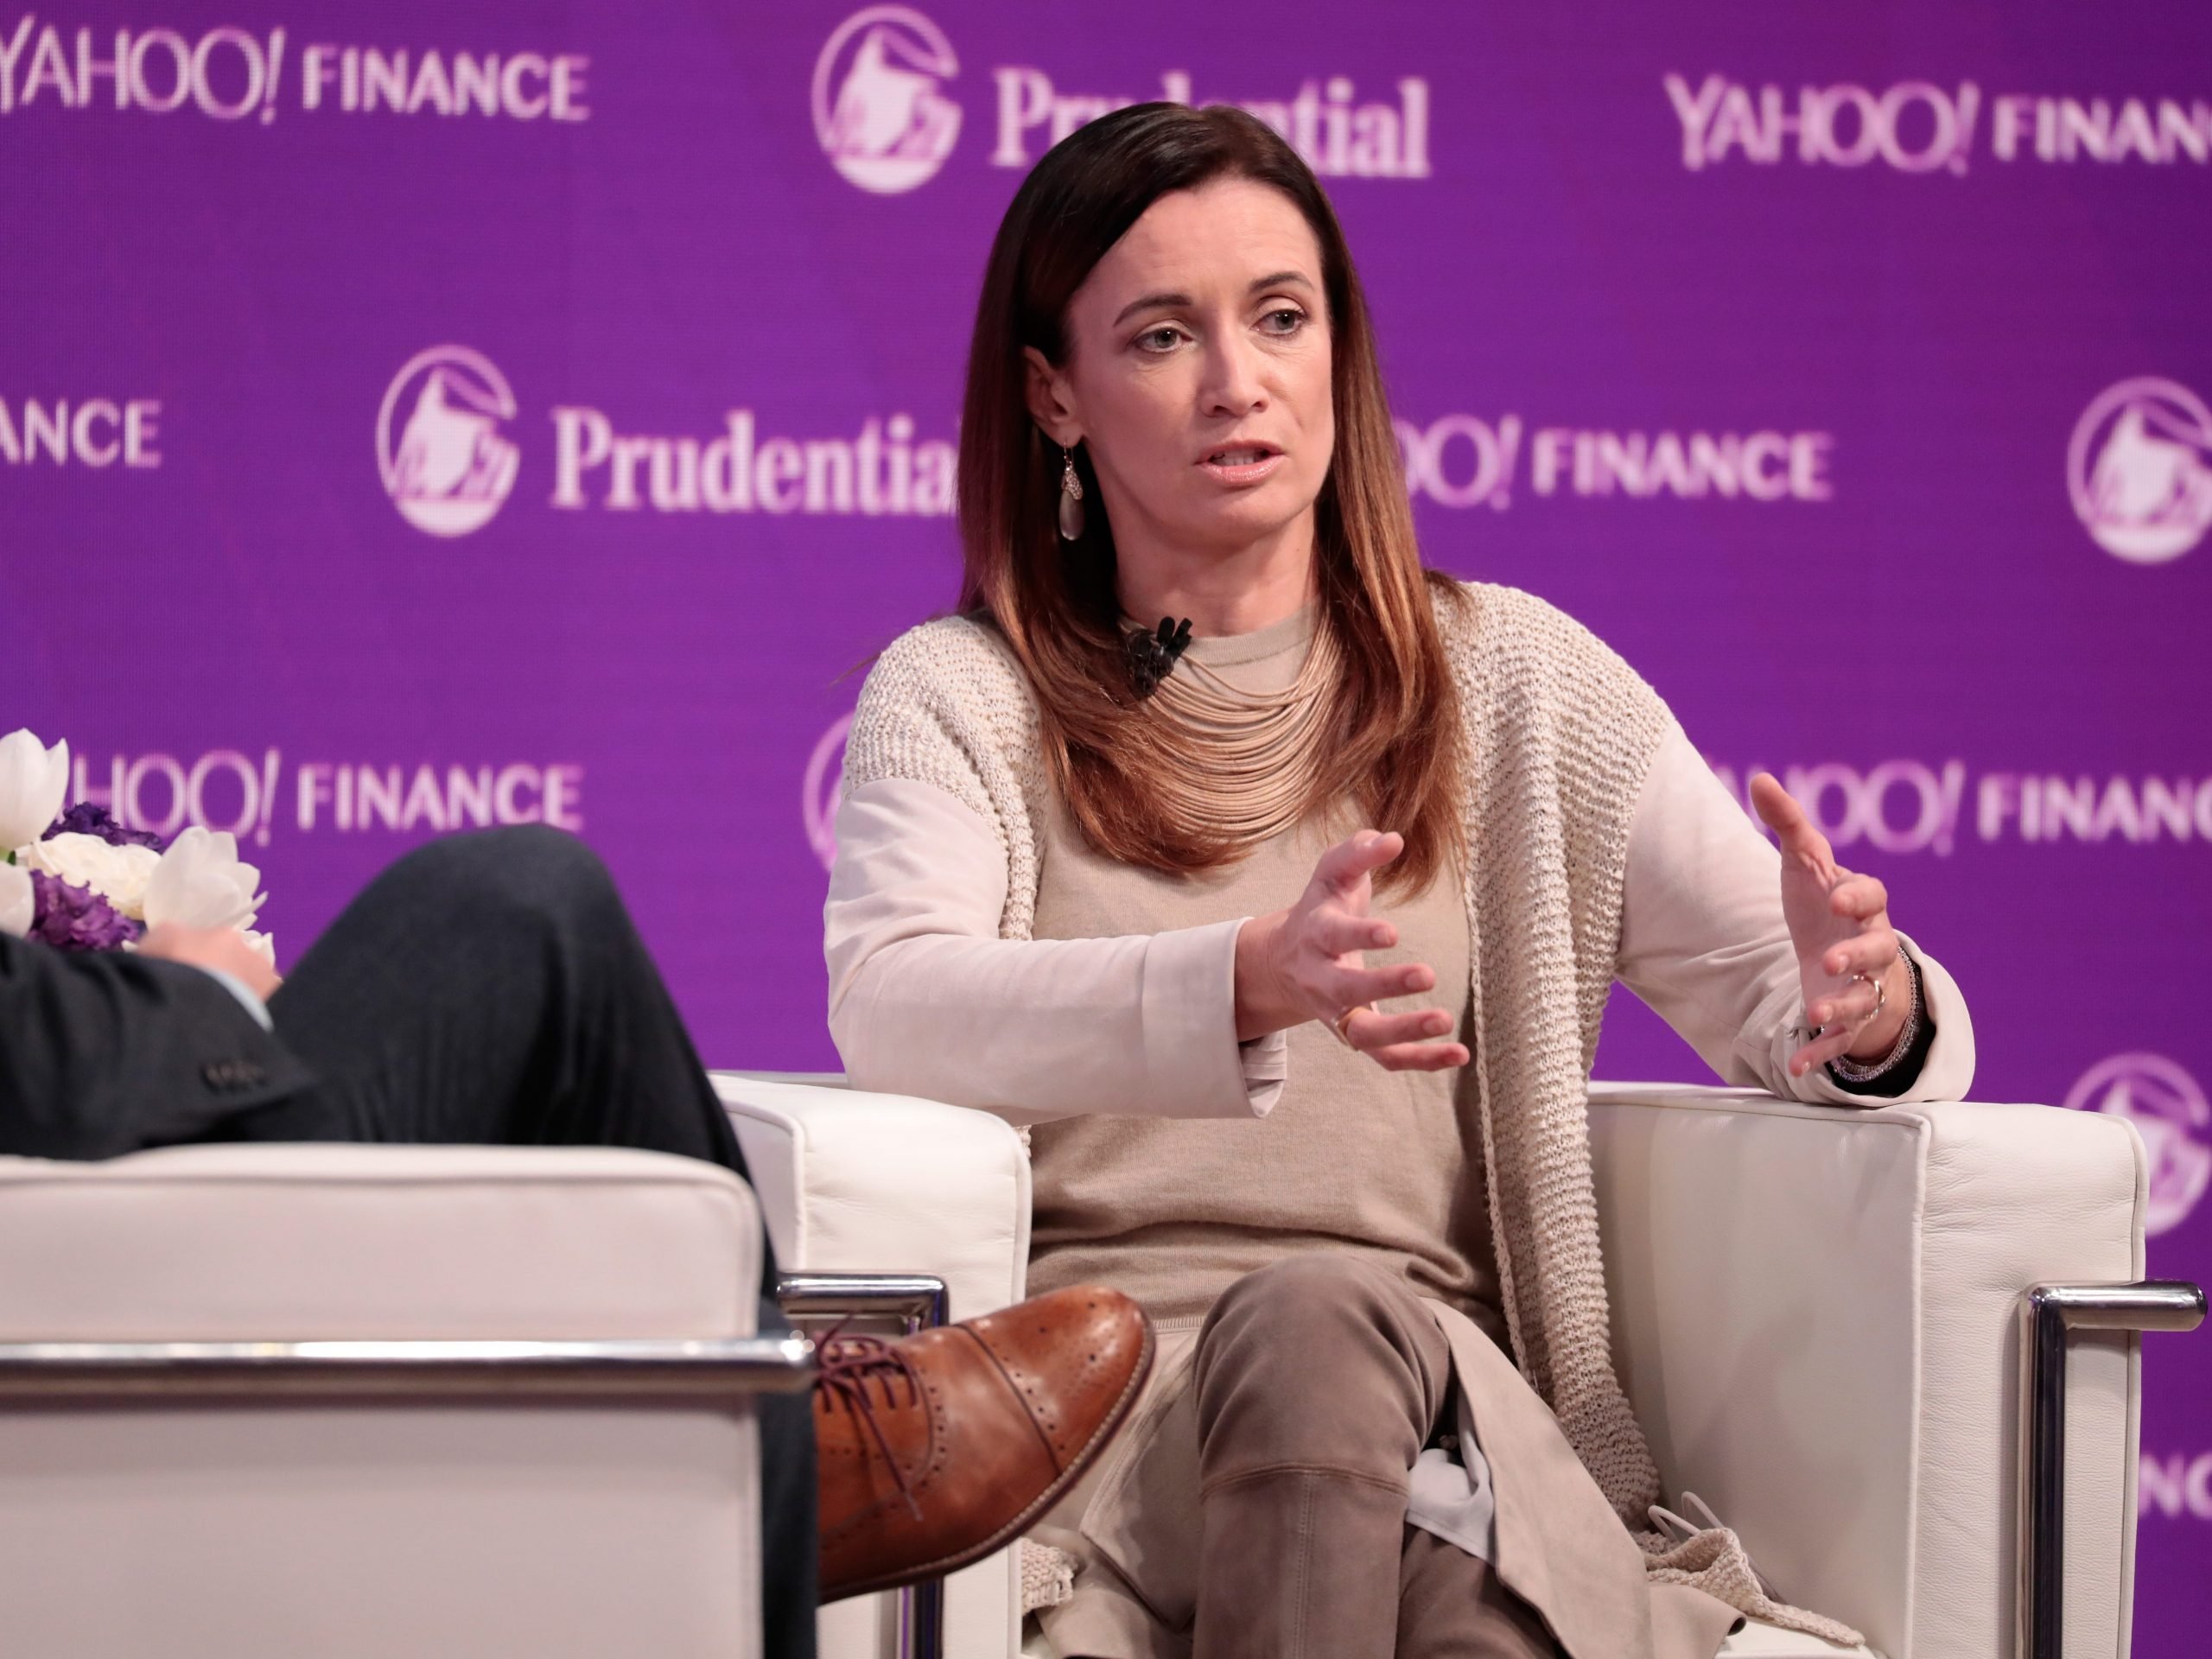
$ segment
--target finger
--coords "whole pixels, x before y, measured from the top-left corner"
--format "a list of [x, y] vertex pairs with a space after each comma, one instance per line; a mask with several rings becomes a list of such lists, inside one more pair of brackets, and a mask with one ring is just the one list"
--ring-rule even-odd
[[1775, 830], [1784, 855], [1825, 871], [1833, 867], [1832, 849], [1803, 809], [1771, 773], [1763, 772], [1755, 775], [1751, 786], [1752, 803], [1761, 819]]
[[1314, 880], [1342, 896], [1350, 897], [1373, 871], [1391, 861], [1403, 850], [1403, 837], [1395, 833], [1363, 830], [1330, 848], [1316, 863]]
[[1808, 1071], [1843, 1053], [1854, 1039], [1855, 1034], [1849, 1027], [1838, 1027], [1824, 1033], [1796, 1051], [1789, 1061], [1789, 1069], [1793, 1077], [1804, 1075]]
[[1829, 894], [1830, 908], [1837, 914], [1861, 920], [1869, 920], [1882, 914], [1887, 908], [1886, 887], [1878, 879], [1869, 875], [1851, 874], [1847, 876], [1832, 889]]
[[1389, 923], [1332, 908], [1325, 908], [1311, 913], [1309, 938], [1315, 946], [1332, 959], [1365, 950], [1388, 949], [1397, 944], [1397, 930]]
[[1351, 1047], [1370, 1052], [1389, 1046], [1426, 1042], [1448, 1036], [1452, 1027], [1451, 1017], [1440, 1009], [1425, 1008], [1397, 1013], [1365, 1009], [1355, 1013], [1344, 1021], [1344, 1033]]
[[1425, 963], [1395, 963], [1376, 969], [1350, 968], [1339, 969], [1328, 983], [1328, 1001], [1337, 1009], [1426, 993], [1435, 988], [1436, 976]]
[[1808, 1021], [1824, 1031], [1839, 1024], [1853, 1029], [1863, 1024], [1880, 1007], [1881, 999], [1873, 987], [1866, 982], [1854, 980], [1845, 988], [1815, 1001], [1808, 1010]]
[[1462, 1045], [1456, 1043], [1425, 1043], [1398, 1045], [1369, 1052], [1369, 1057], [1389, 1071], [1429, 1071], [1447, 1070], [1468, 1064], [1470, 1052]]
[[1804, 836], [1818, 834], [1803, 809], [1770, 772], [1756, 772], [1751, 782], [1751, 803], [1759, 817], [1776, 833], [1785, 847]]
[[1860, 973], [1880, 978], [1894, 965], [1901, 951], [1894, 931], [1885, 926], [1871, 929], [1829, 950], [1821, 960], [1821, 969], [1834, 978], [1845, 978]]

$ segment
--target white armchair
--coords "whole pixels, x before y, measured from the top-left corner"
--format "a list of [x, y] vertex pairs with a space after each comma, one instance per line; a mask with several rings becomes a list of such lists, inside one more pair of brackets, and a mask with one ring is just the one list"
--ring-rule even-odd
[[753, 1659], [760, 1651], [757, 1439], [749, 1389], [805, 1386], [809, 1347], [756, 1336], [761, 1232], [752, 1193], [729, 1173], [685, 1158], [603, 1149], [238, 1145], [173, 1148], [92, 1164], [0, 1158], [0, 1653], [25, 1659], [237, 1659], [238, 1656], [531, 1655], [532, 1659]]
[[[2124, 1284], [2141, 1276], [2145, 1165], [2139, 1141], [2123, 1120], [2036, 1106], [1947, 1103], [1853, 1113], [1786, 1103], [1749, 1090], [1602, 1084], [1592, 1090], [1591, 1126], [1621, 1371], [1671, 1497], [1689, 1487], [1737, 1529], [1783, 1596], [1853, 1621], [1887, 1659], [1995, 1659], [2015, 1653], [2022, 1297], [2037, 1283]], [[782, 1262], [804, 1269], [918, 1268], [950, 1281], [953, 1318], [975, 1316], [1020, 1297], [1030, 1217], [1027, 1162], [1014, 1132], [991, 1117], [935, 1103], [843, 1090], [837, 1079], [721, 1076], [717, 1083], [733, 1110]], [[2065, 1659], [2126, 1659], [2132, 1586], [2138, 1389], [2135, 1338], [2110, 1332], [2075, 1341], [2063, 1421]], [[1022, 1645], [1012, 1551], [950, 1580], [944, 1650], [953, 1659], [1011, 1659]], [[890, 1601], [880, 1597], [824, 1610], [822, 1659], [876, 1659], [891, 1649]], [[1837, 1652], [1809, 1638], [1751, 1626], [1730, 1640], [1730, 1659]]]

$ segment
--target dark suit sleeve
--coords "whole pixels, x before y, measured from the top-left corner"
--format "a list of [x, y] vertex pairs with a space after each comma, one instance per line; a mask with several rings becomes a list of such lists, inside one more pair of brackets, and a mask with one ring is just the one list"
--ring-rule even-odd
[[66, 953], [0, 934], [0, 1154], [68, 1159], [101, 1159], [149, 1147], [203, 1138], [226, 1118], [296, 1093], [311, 1081], [303, 1066], [251, 1016], [223, 983], [192, 966], [120, 953]]

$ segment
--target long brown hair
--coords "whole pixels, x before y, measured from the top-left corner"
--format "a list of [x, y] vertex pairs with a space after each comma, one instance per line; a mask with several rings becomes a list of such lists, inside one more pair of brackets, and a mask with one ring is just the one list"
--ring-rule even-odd
[[1155, 102], [1121, 109], [1083, 126], [1045, 155], [1015, 194], [992, 245], [970, 349], [958, 458], [958, 511], [964, 562], [960, 610], [988, 619], [1004, 636], [1035, 691], [1050, 777], [1086, 840], [1105, 856], [1171, 872], [1229, 862], [1237, 849], [1164, 811], [1154, 780], [1193, 760], [1128, 692], [1115, 584], [1116, 553], [1087, 455], [1076, 454], [1087, 509], [1083, 537], [1063, 543], [1056, 530], [1060, 461], [1027, 408], [1025, 346], [1064, 365], [1069, 302], [1097, 263], [1158, 197], [1228, 176], [1274, 187], [1300, 209], [1319, 244], [1332, 342], [1335, 450], [1316, 505], [1316, 579], [1323, 626], [1333, 630], [1345, 665], [1329, 715], [1333, 734], [1307, 803], [1309, 812], [1351, 798], [1371, 825], [1403, 833], [1407, 849], [1383, 879], [1391, 888], [1418, 892], [1459, 850], [1459, 720], [1452, 683], [1430, 601], [1431, 583], [1459, 591], [1422, 569], [1365, 301], [1341, 228], [1312, 170], [1277, 134], [1248, 112]]

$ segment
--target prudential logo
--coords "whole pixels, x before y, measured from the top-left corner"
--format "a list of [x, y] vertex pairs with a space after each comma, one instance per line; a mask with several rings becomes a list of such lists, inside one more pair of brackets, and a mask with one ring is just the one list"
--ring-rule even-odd
[[501, 429], [518, 413], [515, 397], [505, 378], [489, 359], [466, 346], [446, 345], [428, 349], [410, 360], [391, 383], [378, 410], [376, 430], [377, 457], [382, 485], [404, 518], [429, 534], [448, 538], [470, 533], [491, 521], [512, 490], [518, 470], [519, 448]]
[[817, 741], [810, 755], [802, 783], [802, 820], [810, 846], [825, 869], [833, 866], [836, 849], [835, 822], [842, 792], [844, 754], [855, 715], [849, 712], [833, 721]]
[[2120, 382], [2097, 397], [2077, 423], [2068, 452], [2068, 485], [2073, 506], [2090, 536], [2107, 551], [2130, 563], [2153, 564], [2175, 559], [2192, 550], [2212, 526], [2212, 412], [2188, 387], [2167, 379], [2145, 376]]
[[939, 88], [957, 73], [958, 63], [946, 36], [928, 17], [907, 7], [878, 4], [851, 16], [832, 34], [817, 59], [811, 90], [812, 115], [818, 140], [831, 162], [850, 182], [876, 194], [896, 194], [912, 189], [934, 175], [950, 155], [958, 137], [963, 111]]
[[2154, 1053], [2136, 1052], [2114, 1055], [2090, 1068], [2075, 1084], [2064, 1103], [2069, 1109], [2094, 1109], [2123, 1117], [2133, 1122], [2142, 1138], [2148, 1162], [2146, 1233], [2158, 1236], [2180, 1224], [2193, 1211], [2212, 1181], [2212, 1147], [2204, 1138], [2212, 1128], [2212, 1105], [2190, 1074], [2172, 1060]]

